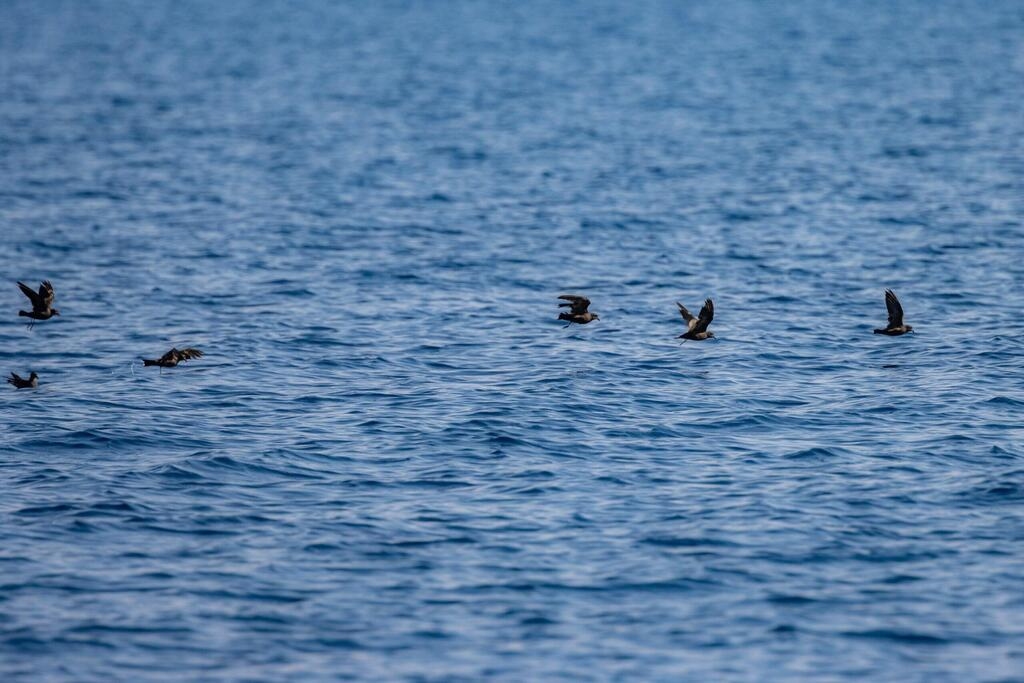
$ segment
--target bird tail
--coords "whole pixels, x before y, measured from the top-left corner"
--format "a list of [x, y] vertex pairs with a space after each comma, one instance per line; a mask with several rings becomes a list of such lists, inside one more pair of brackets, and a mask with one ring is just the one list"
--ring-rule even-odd
[[140, 360], [142, 360], [144, 366], [154, 366], [159, 364], [159, 361], [154, 359], [150, 359], [140, 358]]
[[18, 316], [30, 317], [31, 314], [28, 312], [23, 310], [19, 310], [18, 314], [20, 315]]
[[885, 334], [886, 330], [884, 329], [875, 329], [872, 331], [876, 334]]
[[558, 319], [561, 320], [566, 320], [571, 321], [573, 320], [573, 316], [569, 313], [564, 312], [559, 314]]

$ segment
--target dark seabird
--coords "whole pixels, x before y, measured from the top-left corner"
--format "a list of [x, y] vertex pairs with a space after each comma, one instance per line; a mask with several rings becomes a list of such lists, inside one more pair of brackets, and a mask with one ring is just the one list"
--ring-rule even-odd
[[36, 372], [31, 372], [28, 379], [24, 379], [17, 374], [12, 372], [7, 382], [18, 389], [27, 388], [37, 388], [38, 384], [38, 376]]
[[891, 289], [885, 290], [885, 300], [888, 313], [888, 323], [886, 327], [881, 329], [874, 329], [874, 334], [882, 334], [890, 336], [898, 336], [913, 331], [912, 327], [903, 323], [904, 312], [899, 300]]
[[[60, 315], [60, 311], [52, 306], [55, 294], [51, 282], [47, 280], [42, 282], [37, 293], [20, 281], [17, 283], [22, 292], [28, 297], [32, 304], [33, 310], [30, 312], [19, 309], [19, 316], [23, 316], [28, 317], [34, 320], [46, 320], [55, 315]], [[30, 326], [35, 323], [29, 323]]]
[[162, 368], [166, 368], [174, 367], [181, 362], [196, 358], [200, 358], [204, 355], [202, 351], [192, 348], [187, 348], [180, 350], [173, 348], [158, 359], [142, 359], [144, 366], [158, 366]]
[[714, 317], [714, 307], [712, 299], [708, 298], [705, 301], [697, 317], [694, 317], [682, 304], [677, 302], [678, 308], [687, 326], [687, 331], [678, 337], [690, 340], [702, 340], [714, 338], [714, 333], [707, 330]]
[[560, 295], [558, 298], [567, 302], [559, 304], [559, 307], [570, 307], [570, 313], [563, 312], [559, 314], [558, 319], [568, 321], [569, 325], [575, 323], [582, 324], [586, 324], [594, 320], [600, 320], [598, 315], [587, 311], [591, 302], [588, 298], [574, 295]]

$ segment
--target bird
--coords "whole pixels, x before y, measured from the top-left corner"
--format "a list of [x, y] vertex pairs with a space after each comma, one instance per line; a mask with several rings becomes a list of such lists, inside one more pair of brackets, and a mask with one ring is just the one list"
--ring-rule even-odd
[[17, 374], [12, 372], [9, 378], [7, 378], [7, 382], [18, 389], [27, 388], [37, 388], [38, 384], [38, 377], [37, 373], [32, 371], [28, 379], [24, 379]]
[[157, 366], [163, 368], [168, 368], [177, 366], [180, 362], [202, 357], [204, 355], [202, 351], [194, 348], [185, 348], [180, 350], [173, 348], [158, 359], [143, 359], [143, 366]]
[[890, 289], [885, 289], [885, 300], [888, 313], [888, 325], [884, 328], [874, 329], [874, 334], [881, 334], [889, 336], [899, 336], [913, 331], [913, 327], [909, 325], [905, 325], [903, 321], [904, 314], [903, 309], [895, 293]]
[[[59, 310], [52, 307], [53, 300], [55, 295], [53, 287], [49, 280], [44, 280], [40, 286], [38, 292], [34, 291], [22, 282], [17, 282], [19, 287], [32, 303], [33, 310], [29, 311], [19, 310], [19, 316], [29, 317], [34, 320], [46, 320], [56, 315], [60, 315]], [[28, 324], [31, 328], [34, 324], [34, 322]]]
[[568, 321], [567, 327], [573, 323], [586, 324], [592, 321], [601, 319], [597, 314], [589, 312], [588, 308], [591, 302], [588, 298], [582, 296], [572, 295], [560, 295], [558, 298], [567, 302], [559, 304], [559, 307], [570, 307], [570, 312], [561, 312], [558, 317], [559, 320], [564, 320]]
[[704, 303], [697, 317], [694, 317], [681, 303], [677, 302], [677, 306], [682, 317], [687, 326], [687, 331], [677, 337], [686, 340], [694, 340], [698, 341], [707, 339], [714, 338], [714, 333], [707, 330], [714, 317], [714, 305], [711, 298], [707, 298]]

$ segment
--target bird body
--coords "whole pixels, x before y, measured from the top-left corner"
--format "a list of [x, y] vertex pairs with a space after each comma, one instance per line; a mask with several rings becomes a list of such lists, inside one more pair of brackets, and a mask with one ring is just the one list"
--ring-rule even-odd
[[29, 317], [34, 320], [46, 320], [56, 315], [60, 315], [59, 310], [52, 307], [55, 295], [53, 287], [49, 280], [41, 282], [38, 293], [20, 281], [17, 283], [22, 292], [26, 295], [32, 304], [32, 311], [19, 310], [19, 316]]
[[890, 336], [899, 336], [913, 331], [913, 327], [909, 325], [905, 325], [903, 321], [904, 314], [902, 306], [895, 294], [890, 288], [885, 291], [885, 298], [888, 314], [888, 323], [886, 327], [872, 330], [876, 334], [880, 334]]
[[9, 378], [7, 378], [7, 382], [18, 389], [27, 388], [37, 388], [38, 384], [38, 376], [36, 372], [31, 372], [29, 378], [27, 379], [21, 377], [17, 374], [12, 372]]
[[204, 355], [202, 351], [194, 348], [187, 348], [180, 350], [173, 348], [158, 359], [143, 359], [143, 366], [173, 367], [177, 366], [180, 362], [202, 357]]
[[588, 311], [590, 300], [586, 297], [574, 295], [560, 295], [558, 298], [567, 302], [559, 304], [559, 307], [570, 307], [570, 312], [560, 312], [558, 319], [568, 321], [569, 325], [574, 323], [581, 324], [585, 324], [600, 319], [598, 315]]
[[677, 302], [677, 306], [682, 317], [687, 326], [687, 331], [677, 337], [682, 339], [699, 341], [714, 338], [714, 333], [707, 330], [714, 317], [714, 305], [712, 299], [708, 298], [705, 301], [699, 313], [695, 318], [681, 303]]

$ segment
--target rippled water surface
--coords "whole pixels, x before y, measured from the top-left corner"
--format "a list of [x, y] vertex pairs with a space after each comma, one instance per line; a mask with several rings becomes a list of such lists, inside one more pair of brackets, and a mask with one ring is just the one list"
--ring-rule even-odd
[[[40, 373], [38, 391], [0, 391], [0, 672], [4, 681], [394, 681], [1024, 681], [1024, 10], [1019, 2], [379, 2], [11, 2], [0, 3], [0, 227], [2, 231], [0, 372]], [[26, 330], [15, 281], [53, 280], [62, 316]], [[676, 300], [694, 308], [714, 296], [717, 340], [679, 345]], [[586, 293], [602, 320], [567, 329], [555, 319], [558, 293]], [[880, 337], [886, 286], [898, 292], [916, 335]], [[207, 357], [162, 372], [138, 363], [173, 346], [199, 346]]]

